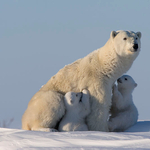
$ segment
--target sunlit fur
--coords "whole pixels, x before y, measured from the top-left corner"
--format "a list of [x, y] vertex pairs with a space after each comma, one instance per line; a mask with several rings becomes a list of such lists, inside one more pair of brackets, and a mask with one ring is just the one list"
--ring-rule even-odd
[[[117, 32], [113, 30], [110, 35], [110, 38], [107, 42], [103, 47], [92, 52], [88, 55], [81, 59], [79, 59], [71, 64], [70, 64], [59, 70], [57, 74], [52, 77], [33, 97], [29, 103], [28, 107], [22, 119], [22, 128], [28, 130], [41, 128], [55, 128], [55, 126], [60, 120], [65, 112], [62, 95], [70, 91], [76, 92], [80, 92], [84, 89], [88, 89], [90, 93], [90, 98], [91, 112], [87, 118], [87, 123], [89, 130], [100, 131], [108, 131], [107, 118], [108, 120], [110, 105], [111, 107], [111, 92], [112, 86], [117, 79], [124, 73], [129, 70], [133, 62], [138, 55], [140, 51], [140, 43], [141, 33], [139, 32], [135, 33], [130, 31], [121, 31]], [[139, 46], [136, 52], [133, 51], [133, 44], [137, 42]], [[123, 40], [126, 36], [127, 40]]]

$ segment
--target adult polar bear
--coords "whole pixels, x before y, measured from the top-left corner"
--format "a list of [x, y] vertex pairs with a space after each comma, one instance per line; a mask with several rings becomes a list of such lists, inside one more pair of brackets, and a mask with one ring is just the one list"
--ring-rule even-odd
[[63, 95], [69, 91], [80, 92], [84, 89], [88, 89], [90, 93], [90, 97], [91, 113], [87, 118], [87, 122], [89, 130], [100, 131], [108, 131], [107, 118], [108, 120], [110, 105], [111, 107], [111, 92], [112, 86], [117, 79], [124, 73], [129, 70], [134, 60], [135, 60], [139, 53], [141, 45], [140, 43], [141, 33], [139, 32], [136, 33], [132, 31], [119, 31], [111, 31], [110, 38], [107, 42], [103, 47], [99, 49], [94, 51], [85, 57], [76, 61], [73, 63], [66, 66], [62, 69], [47, 82], [33, 97], [29, 103], [28, 107], [23, 116], [22, 121], [22, 128], [26, 130], [34, 130], [51, 131], [51, 128], [55, 128], [56, 124], [58, 123], [65, 113], [65, 109], [63, 101]]

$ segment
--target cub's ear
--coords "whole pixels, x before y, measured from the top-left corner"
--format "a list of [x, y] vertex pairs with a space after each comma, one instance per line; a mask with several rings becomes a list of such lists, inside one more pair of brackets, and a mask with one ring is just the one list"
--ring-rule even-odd
[[140, 39], [142, 35], [141, 32], [137, 32], [136, 34]]
[[111, 31], [110, 38], [115, 38], [115, 37], [117, 34], [117, 32], [115, 31]]

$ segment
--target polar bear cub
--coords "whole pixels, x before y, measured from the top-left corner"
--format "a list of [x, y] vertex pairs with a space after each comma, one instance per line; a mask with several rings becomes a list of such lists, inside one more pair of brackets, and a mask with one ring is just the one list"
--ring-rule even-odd
[[110, 111], [111, 115], [108, 123], [109, 129], [109, 131], [113, 131], [120, 132], [124, 131], [128, 128], [136, 123], [138, 119], [138, 111], [136, 107], [133, 102], [132, 97], [132, 93], [134, 89], [137, 85], [131, 76], [127, 75], [123, 75], [122, 77], [117, 80], [118, 86], [114, 85], [113, 87], [112, 94], [113, 94], [112, 99], [112, 106]]
[[89, 91], [87, 90], [83, 90], [83, 91], [79, 93], [71, 92], [67, 92], [64, 97], [64, 102], [66, 109], [66, 113], [59, 125], [58, 131], [88, 131], [88, 128], [85, 122], [86, 115], [87, 116], [90, 112], [89, 94]]

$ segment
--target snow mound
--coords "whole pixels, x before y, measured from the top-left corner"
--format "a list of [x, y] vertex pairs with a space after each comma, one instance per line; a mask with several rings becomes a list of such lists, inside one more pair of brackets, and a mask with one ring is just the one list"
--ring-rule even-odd
[[70, 149], [72, 150], [77, 149], [82, 149], [82, 150], [86, 149], [90, 149], [94, 150], [99, 149], [113, 149], [117, 150], [124, 149], [150, 149], [150, 121], [139, 121], [136, 125], [132, 127], [125, 132], [119, 132], [121, 133], [113, 132], [98, 132], [94, 131], [78, 132], [48, 132], [28, 131], [16, 129], [12, 129], [0, 128], [0, 149], [7, 150], [26, 149], [30, 150], [31, 149], [41, 150], [42, 149], [55, 149], [53, 150], [61, 149], [65, 149], [63, 150]]

